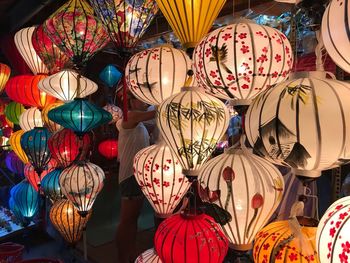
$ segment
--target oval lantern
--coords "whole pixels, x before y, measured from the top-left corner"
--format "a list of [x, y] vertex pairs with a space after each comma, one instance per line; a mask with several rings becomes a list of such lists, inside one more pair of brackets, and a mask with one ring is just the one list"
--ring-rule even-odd
[[193, 262], [194, 263], [222, 263], [225, 257], [228, 249], [228, 241], [218, 225], [211, 217], [205, 214], [197, 215], [183, 215], [177, 214], [168, 218], [161, 223], [156, 231], [154, 239], [155, 249], [162, 262], [173, 263]]
[[88, 157], [88, 154], [91, 148], [92, 139], [89, 134], [85, 134], [81, 139], [71, 130], [67, 129], [62, 129], [56, 133], [51, 136], [48, 141], [48, 146], [53, 158], [58, 162], [60, 167], [67, 167], [73, 163], [73, 161], [78, 161], [83, 160]]
[[15, 153], [21, 160], [24, 164], [27, 164], [29, 161], [27, 156], [22, 147], [20, 143], [21, 138], [24, 132], [23, 130], [18, 130], [11, 135], [9, 139], [9, 143], [12, 149]]
[[110, 160], [117, 157], [118, 155], [118, 141], [114, 139], [110, 139], [100, 142], [100, 144], [98, 146], [98, 150], [101, 155]]
[[164, 0], [157, 0], [160, 9], [173, 30], [185, 48], [194, 48], [197, 43], [208, 33], [212, 26], [220, 11], [227, 0], [207, 1], [198, 0], [190, 1]]
[[223, 231], [231, 242], [230, 246], [236, 250], [245, 251], [251, 249], [254, 238], [256, 234], [269, 220], [281, 201], [284, 188], [283, 178], [281, 174], [275, 166], [264, 159], [253, 154], [246, 149], [236, 148], [229, 148], [225, 153], [213, 158], [203, 165], [198, 180], [200, 197], [204, 201], [216, 204], [231, 215], [232, 220], [223, 226]]
[[134, 158], [134, 174], [139, 185], [140, 185], [141, 189], [155, 211], [158, 217], [169, 217], [173, 212], [184, 196], [187, 192], [191, 184], [188, 180], [182, 173], [182, 168], [179, 162], [168, 146], [164, 143], [150, 146], [139, 151]]
[[284, 34], [278, 30], [273, 28], [256, 24], [253, 21], [244, 21], [224, 27], [218, 29], [210, 33], [199, 43], [194, 52], [194, 64], [197, 78], [202, 85], [210, 94], [223, 99], [236, 99], [236, 105], [249, 105], [251, 101], [257, 94], [270, 87], [287, 79], [292, 68], [293, 64], [293, 56], [290, 43]]
[[100, 72], [99, 77], [107, 86], [111, 88], [112, 87], [118, 83], [122, 76], [122, 74], [114, 65], [110, 64], [111, 65], [108, 65]]
[[19, 118], [20, 116], [25, 110], [24, 106], [22, 104], [14, 102], [10, 102], [6, 107], [5, 110], [5, 114], [7, 118], [8, 119], [15, 124], [19, 124]]
[[11, 73], [11, 69], [6, 64], [0, 63], [0, 93], [2, 92], [5, 87], [6, 84], [9, 78]]
[[161, 46], [142, 51], [134, 55], [128, 62], [125, 70], [126, 82], [131, 92], [139, 99], [148, 104], [154, 105], [158, 105], [163, 101], [172, 95], [180, 92], [186, 81], [188, 72], [191, 68], [191, 61], [185, 52], [168, 46]]
[[18, 209], [19, 213], [26, 219], [30, 219], [35, 216], [39, 209], [39, 195], [27, 180], [23, 180], [23, 181], [16, 185], [11, 189], [11, 197], [13, 198], [14, 204]]
[[48, 118], [48, 113], [51, 109], [56, 108], [64, 104], [63, 102], [57, 102], [45, 106], [42, 111], [41, 114], [43, 125], [45, 127], [52, 133], [53, 133], [62, 129], [63, 127], [60, 125], [52, 121]]
[[84, 0], [70, 0], [64, 4], [43, 23], [44, 30], [53, 43], [59, 47], [64, 54], [70, 58], [75, 67], [79, 68], [85, 65], [85, 64], [94, 54], [105, 46], [109, 41], [108, 34], [105, 29], [100, 20], [99, 20], [94, 16], [94, 12], [90, 5]]
[[60, 188], [59, 181], [60, 174], [62, 173], [62, 169], [58, 168], [57, 168], [46, 174], [47, 175], [42, 178], [41, 184], [41, 188], [45, 196], [49, 197], [52, 200], [58, 200], [63, 198], [63, 196], [62, 192]]
[[316, 251], [315, 240], [317, 228], [308, 222], [302, 222], [306, 219], [301, 219], [300, 226], [297, 219], [289, 219], [291, 220], [273, 222], [262, 229], [257, 235], [255, 239], [253, 252], [254, 262], [277, 262], [313, 263], [312, 262], [316, 263], [320, 262]]
[[57, 164], [57, 162], [53, 159], [49, 161], [49, 162], [43, 169], [39, 175], [33, 166], [29, 163], [26, 164], [24, 168], [24, 175], [28, 181], [33, 187], [36, 191], [39, 191], [40, 186], [41, 188], [41, 183], [42, 179], [46, 177], [47, 174], [51, 172], [56, 168]]
[[38, 88], [51, 96], [56, 98], [64, 102], [72, 101], [77, 95], [78, 85], [80, 85], [80, 97], [82, 98], [87, 96], [97, 91], [98, 87], [96, 83], [85, 77], [81, 75], [75, 71], [70, 69], [66, 69], [54, 74], [49, 76], [41, 80], [38, 84]]
[[123, 0], [118, 2], [109, 0], [91, 0], [90, 2], [98, 16], [106, 27], [112, 40], [117, 48], [131, 48], [135, 46], [143, 35], [157, 12], [158, 8], [154, 0], [149, 0], [131, 1]]
[[73, 204], [78, 210], [80, 215], [86, 216], [88, 212], [92, 207], [98, 194], [102, 190], [104, 183], [103, 183], [105, 176], [103, 170], [98, 166], [94, 164], [87, 161], [79, 161], [74, 164], [63, 170], [59, 180], [62, 192]]
[[195, 87], [183, 88], [183, 91], [170, 97], [161, 103], [158, 109], [157, 124], [164, 139], [176, 156], [183, 168], [183, 174], [197, 176], [201, 167], [215, 149], [217, 141], [222, 137], [228, 127], [229, 117], [229, 113], [224, 104], [218, 99], [208, 94], [202, 93]]
[[35, 128], [36, 127], [43, 127], [42, 115], [41, 111], [37, 108], [35, 107], [31, 107], [23, 112], [20, 116], [19, 120], [19, 124], [22, 130], [25, 131], [29, 131]]
[[37, 54], [33, 46], [32, 37], [34, 31], [36, 27], [34, 26], [30, 27], [24, 28], [20, 30], [15, 34], [14, 38], [15, 44], [19, 52], [26, 63], [33, 73], [34, 74], [48, 74], [49, 72], [46, 66], [41, 59]]
[[340, 199], [335, 202], [328, 208], [323, 216], [320, 221], [317, 230], [316, 241], [316, 245], [319, 256], [320, 262], [325, 263], [343, 263], [348, 262], [350, 255], [350, 241], [349, 237], [350, 225], [350, 197], [347, 196]]
[[135, 261], [135, 263], [162, 263], [161, 259], [159, 257], [156, 253], [154, 249], [155, 248], [152, 248], [145, 251], [139, 256], [138, 257]]
[[[248, 109], [245, 121], [246, 134], [250, 144], [254, 146], [254, 150], [263, 157], [275, 163], [290, 167], [294, 170], [295, 174], [310, 177], [317, 177], [321, 175], [321, 171], [335, 167], [350, 161], [350, 139], [349, 135], [350, 119], [346, 114], [350, 109], [349, 99], [350, 95], [350, 85], [345, 82], [330, 79], [326, 79], [323, 72], [298, 73], [301, 78], [288, 80], [261, 94]], [[333, 136], [335, 131], [338, 136]]]
[[121, 109], [115, 105], [110, 103], [108, 103], [102, 108], [111, 114], [112, 115], [112, 119], [110, 123], [108, 124], [115, 123], [121, 119], [123, 118], [123, 113], [122, 109]]
[[21, 160], [15, 153], [15, 152], [12, 151], [8, 153], [5, 159], [6, 166], [12, 173], [17, 174], [22, 176], [24, 173], [24, 169], [25, 165]]
[[52, 223], [62, 236], [68, 243], [74, 244], [80, 240], [83, 232], [90, 217], [92, 213], [88, 213], [86, 217], [80, 216], [77, 210], [69, 200], [60, 200], [55, 202], [51, 208], [50, 213], [50, 219]]
[[9, 199], [9, 208], [17, 220], [19, 220], [22, 226], [28, 226], [30, 222], [28, 221], [30, 220], [25, 219], [20, 212], [16, 204], [15, 203], [14, 199], [11, 196]]

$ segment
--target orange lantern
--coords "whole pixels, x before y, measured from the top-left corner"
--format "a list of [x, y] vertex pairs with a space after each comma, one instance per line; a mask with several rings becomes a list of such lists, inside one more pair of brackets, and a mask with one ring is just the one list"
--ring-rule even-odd
[[63, 102], [59, 101], [58, 102], [46, 105], [43, 109], [42, 112], [42, 120], [44, 124], [45, 128], [46, 126], [50, 132], [53, 133], [63, 128], [62, 127], [62, 126], [52, 121], [48, 118], [48, 113], [50, 110], [60, 106], [64, 104]]
[[0, 93], [2, 92], [10, 76], [11, 72], [10, 68], [5, 64], [0, 63]]
[[11, 135], [9, 139], [9, 143], [12, 149], [15, 153], [21, 160], [22, 162], [26, 164], [29, 163], [28, 157], [27, 156], [25, 152], [24, 152], [20, 143], [21, 138], [24, 132], [23, 130], [18, 130]]

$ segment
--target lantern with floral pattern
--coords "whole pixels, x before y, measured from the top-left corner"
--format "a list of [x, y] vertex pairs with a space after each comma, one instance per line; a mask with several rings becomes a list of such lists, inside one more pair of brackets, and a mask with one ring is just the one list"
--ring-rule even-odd
[[161, 259], [159, 257], [156, 253], [154, 249], [155, 248], [152, 248], [145, 251], [136, 259], [135, 263], [162, 263]]

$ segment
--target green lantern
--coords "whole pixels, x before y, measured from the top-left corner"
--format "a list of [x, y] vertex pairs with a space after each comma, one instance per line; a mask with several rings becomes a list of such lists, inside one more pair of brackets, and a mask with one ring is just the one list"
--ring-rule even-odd
[[15, 102], [11, 102], [6, 106], [5, 110], [5, 114], [8, 120], [9, 120], [15, 124], [19, 124], [19, 118], [20, 116], [25, 110], [24, 106], [22, 104]]

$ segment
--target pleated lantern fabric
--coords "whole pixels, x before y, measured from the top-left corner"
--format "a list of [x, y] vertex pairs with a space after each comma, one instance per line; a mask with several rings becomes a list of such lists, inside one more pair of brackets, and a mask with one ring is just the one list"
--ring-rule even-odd
[[100, 72], [99, 77], [107, 86], [111, 88], [118, 83], [122, 76], [122, 74], [114, 65], [110, 64], [111, 65], [108, 65]]
[[73, 130], [76, 134], [80, 136], [99, 126], [109, 122], [113, 119], [110, 113], [84, 99], [80, 98], [75, 98], [74, 101], [65, 104], [49, 111], [48, 114], [49, 119], [57, 123], [66, 128]]
[[187, 216], [178, 214], [170, 217], [163, 221], [159, 226], [155, 234], [154, 241], [155, 249], [162, 262], [173, 263], [210, 263], [222, 263], [225, 257], [228, 249], [228, 241], [220, 228], [211, 217], [205, 214]]
[[42, 115], [41, 111], [37, 108], [35, 107], [31, 107], [23, 112], [20, 116], [19, 120], [19, 124], [22, 130], [25, 131], [29, 131], [35, 128], [36, 127], [43, 127]]
[[126, 66], [125, 72], [126, 78], [126, 82], [130, 91], [139, 99], [148, 104], [154, 105], [158, 105], [163, 101], [172, 95], [180, 92], [186, 81], [188, 72], [191, 68], [191, 61], [184, 51], [167, 46], [161, 46], [142, 51], [134, 55], [129, 61]]
[[108, 0], [92, 0], [90, 1], [96, 13], [106, 27], [112, 40], [117, 48], [130, 48], [135, 47], [141, 37], [142, 37], [158, 10], [158, 6], [154, 0], [131, 0], [133, 1], [125, 0], [120, 1]]
[[167, 0], [157, 0], [157, 4], [176, 35], [178, 37], [185, 48], [193, 48], [209, 31], [214, 21], [217, 17], [220, 11], [227, 0], [208, 1], [198, 0], [187, 1]]
[[121, 109], [117, 106], [113, 104], [109, 103], [108, 103], [102, 108], [111, 114], [112, 115], [112, 119], [110, 123], [108, 124], [115, 123], [119, 120], [123, 118], [123, 113], [122, 109]]
[[58, 168], [57, 168], [50, 172], [44, 177], [43, 178], [41, 182], [41, 188], [45, 196], [49, 197], [52, 200], [58, 200], [62, 199], [64, 195], [63, 194], [60, 187], [59, 183], [59, 179], [61, 172], [62, 174], [62, 169]]
[[11, 69], [6, 64], [0, 63], [0, 93], [2, 93], [3, 89], [4, 89], [7, 82], [9, 78], [11, 73]]
[[69, 200], [60, 200], [55, 202], [51, 208], [50, 213], [50, 219], [52, 223], [62, 236], [68, 243], [74, 244], [80, 240], [82, 235], [83, 230], [85, 230], [86, 225], [92, 213], [88, 213], [86, 217], [80, 216], [77, 210]]
[[11, 135], [9, 139], [9, 143], [12, 149], [15, 153], [21, 160], [24, 164], [28, 163], [29, 161], [27, 156], [22, 147], [20, 143], [21, 138], [24, 133], [24, 131], [22, 130], [18, 130]]
[[29, 224], [29, 220], [24, 218], [19, 210], [19, 209], [15, 203], [14, 199], [11, 196], [9, 199], [9, 208], [17, 220], [21, 221], [20, 222], [23, 226], [27, 226]]
[[99, 143], [98, 148], [99, 153], [107, 159], [112, 160], [110, 159], [117, 158], [118, 154], [118, 141], [114, 139], [108, 139]]
[[5, 159], [5, 163], [7, 168], [13, 173], [19, 175], [23, 175], [24, 173], [24, 169], [25, 165], [21, 160], [15, 153], [15, 152], [12, 151], [8, 153]]
[[27, 180], [23, 180], [23, 181], [16, 185], [11, 189], [11, 196], [13, 199], [15, 205], [18, 209], [19, 213], [25, 218], [29, 219], [33, 217], [38, 212], [39, 208], [39, 195], [29, 183]]
[[257, 153], [272, 162], [291, 167], [296, 174], [311, 177], [319, 177], [322, 171], [347, 163], [350, 159], [350, 117], [347, 113], [350, 109], [350, 87], [348, 83], [325, 78], [325, 72], [304, 72], [297, 75], [293, 78], [274, 87], [261, 94], [248, 109], [245, 121], [246, 134], [249, 142]]
[[135, 263], [162, 263], [161, 259], [159, 257], [156, 253], [154, 249], [155, 248], [152, 248], [145, 251], [139, 256], [138, 257], [135, 261]]
[[19, 118], [20, 116], [25, 110], [24, 106], [22, 104], [15, 102], [11, 102], [6, 106], [5, 110], [5, 114], [8, 120], [9, 120], [15, 124], [19, 124]]
[[56, 108], [64, 104], [63, 102], [57, 102], [45, 106], [42, 111], [41, 114], [43, 125], [45, 127], [52, 133], [56, 132], [62, 129], [63, 127], [60, 125], [52, 121], [48, 118], [48, 113], [51, 109]]
[[51, 159], [46, 166], [44, 166], [43, 170], [42, 170], [39, 175], [34, 166], [29, 163], [26, 164], [24, 168], [24, 174], [29, 183], [31, 184], [36, 191], [39, 191], [40, 186], [41, 188], [41, 183], [42, 179], [46, 177], [47, 174], [51, 172], [56, 168], [57, 164], [57, 162], [53, 159]]

